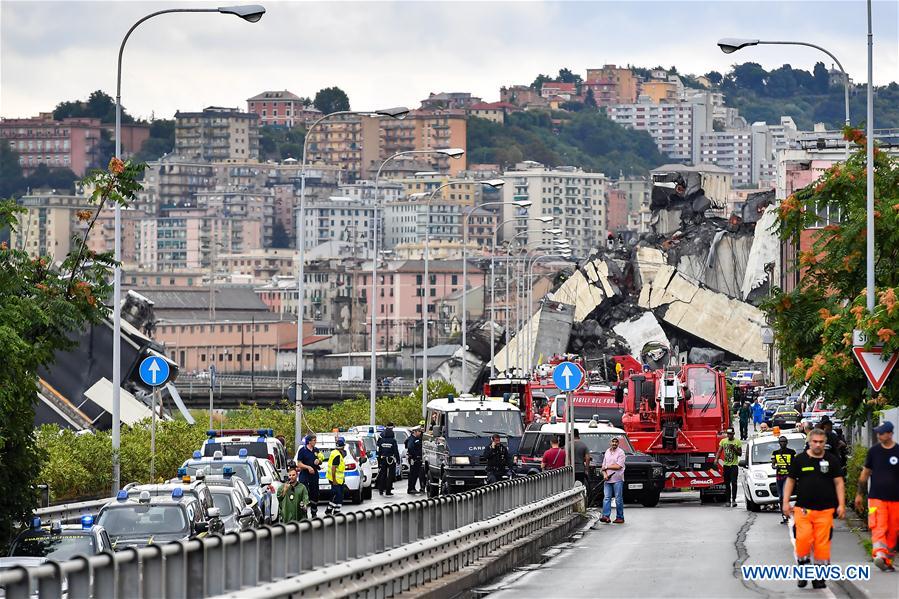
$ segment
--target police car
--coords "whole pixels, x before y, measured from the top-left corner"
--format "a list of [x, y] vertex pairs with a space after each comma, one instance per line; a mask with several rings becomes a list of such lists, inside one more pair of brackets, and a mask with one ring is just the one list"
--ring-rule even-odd
[[498, 434], [511, 455], [515, 455], [518, 451], [523, 432], [522, 415], [516, 406], [500, 399], [465, 394], [457, 398], [452, 395], [432, 400], [427, 405], [427, 425], [423, 435], [423, 466], [426, 478], [428, 495], [432, 497], [445, 493], [470, 489], [484, 485], [487, 477], [486, 466], [481, 457], [493, 434]]
[[169, 494], [152, 496], [149, 490], [142, 491], [136, 496], [130, 496], [128, 491], [124, 489], [119, 491], [116, 498], [108, 503], [101, 509], [96, 522], [105, 528], [115, 549], [144, 546], [205, 536], [209, 532], [210, 524], [205, 518], [206, 512], [197, 496], [186, 493], [181, 486], [175, 486]]
[[233, 475], [233, 470], [229, 467], [224, 467], [222, 475], [209, 475], [205, 476], [205, 482], [213, 496], [214, 505], [220, 508], [223, 522], [227, 533], [228, 527], [228, 522], [226, 517], [227, 511], [220, 503], [220, 499], [217, 495], [218, 490], [222, 488], [229, 488], [235, 491], [238, 502], [234, 507], [235, 511], [240, 514], [237, 518], [242, 521], [245, 517], [243, 507], [249, 507], [253, 513], [253, 517], [250, 527], [260, 526], [264, 521], [264, 514], [261, 506], [252, 492], [242, 479]]
[[210, 430], [206, 432], [208, 438], [203, 444], [201, 451], [202, 457], [212, 457], [216, 451], [221, 451], [224, 456], [237, 456], [242, 448], [247, 450], [247, 455], [262, 459], [267, 459], [274, 467], [279, 481], [287, 481], [287, 454], [283, 445], [274, 435], [273, 429], [238, 429]]
[[[646, 454], [636, 451], [631, 445], [624, 430], [613, 426], [608, 421], [592, 420], [588, 423], [576, 423], [574, 428], [578, 430], [581, 441], [587, 445], [592, 459], [592, 484], [599, 484], [603, 479], [601, 468], [604, 453], [609, 446], [611, 439], [615, 437], [619, 438], [619, 446], [626, 454], [625, 465], [624, 498], [626, 502], [636, 501], [641, 503], [646, 507], [653, 507], [658, 504], [661, 492], [665, 485], [666, 475], [664, 466]], [[518, 453], [515, 457], [516, 469], [521, 474], [535, 474], [541, 472], [542, 455], [551, 447], [552, 437], [559, 437], [560, 447], [565, 448], [566, 425], [562, 422], [557, 424], [535, 424], [528, 427], [523, 436]]]
[[[372, 481], [376, 481], [379, 475], [379, 466], [377, 458], [377, 433], [385, 427], [381, 426], [373, 427], [368, 425], [363, 425], [348, 428], [349, 433], [358, 437], [364, 448], [366, 456], [368, 457], [367, 463], [371, 473]], [[371, 499], [371, 490], [369, 489], [366, 499]]]
[[176, 489], [181, 489], [183, 494], [195, 497], [199, 500], [203, 518], [209, 523], [209, 532], [218, 533], [224, 532], [219, 512], [215, 507], [213, 497], [201, 476], [193, 480], [187, 475], [185, 469], [179, 469], [179, 478], [172, 479], [166, 483], [158, 484], [139, 484], [131, 483], [123, 488], [127, 493], [129, 497], [140, 497], [147, 494], [151, 497], [162, 496], [169, 496]]
[[747, 510], [757, 512], [765, 505], [780, 505], [777, 489], [775, 471], [771, 463], [772, 453], [779, 448], [778, 436], [785, 436], [788, 441], [788, 448], [792, 449], [798, 454], [805, 451], [806, 435], [800, 432], [783, 432], [779, 435], [772, 432], [766, 432], [754, 437], [744, 443], [744, 451], [739, 463], [746, 470], [742, 482], [743, 491]]
[[248, 455], [246, 448], [241, 448], [236, 456], [224, 456], [221, 451], [217, 450], [212, 457], [203, 457], [199, 451], [195, 451], [193, 458], [185, 461], [182, 465], [187, 475], [194, 476], [201, 470], [206, 475], [222, 475], [226, 468], [231, 468], [233, 475], [242, 479], [262, 507], [265, 521], [269, 522], [276, 521], [278, 512], [278, 501], [276, 495], [275, 482], [271, 474], [266, 472], [262, 464], [265, 460]]
[[18, 566], [32, 567], [50, 560], [61, 562], [79, 555], [88, 556], [113, 550], [113, 545], [105, 529], [96, 524], [93, 516], [86, 515], [82, 517], [79, 524], [63, 524], [58, 519], [48, 524], [43, 523], [39, 517], [33, 517], [30, 528], [20, 533], [13, 542], [8, 557], [0, 558], [0, 570]]
[[[368, 457], [353, 455], [358, 452], [361, 441], [358, 436], [347, 433], [316, 433], [317, 441], [316, 450], [321, 452], [325, 458], [319, 473], [319, 490], [322, 498], [327, 497], [331, 490], [331, 485], [327, 478], [328, 461], [332, 451], [336, 450], [337, 437], [344, 437], [347, 449], [345, 457], [345, 472], [344, 483], [347, 488], [347, 495], [354, 504], [361, 504], [366, 495], [371, 496], [372, 477]], [[366, 493], [365, 486], [369, 487]]]

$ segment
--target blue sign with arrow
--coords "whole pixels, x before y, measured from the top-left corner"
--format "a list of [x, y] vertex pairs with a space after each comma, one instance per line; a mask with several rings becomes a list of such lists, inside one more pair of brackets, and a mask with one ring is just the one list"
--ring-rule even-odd
[[564, 392], [568, 392], [580, 388], [584, 380], [585, 376], [583, 369], [573, 362], [563, 362], [555, 366], [553, 373], [553, 380], [557, 388]]
[[170, 373], [169, 365], [167, 361], [157, 356], [151, 356], [144, 359], [141, 363], [139, 369], [139, 374], [142, 381], [147, 385], [154, 387], [164, 385], [168, 380]]

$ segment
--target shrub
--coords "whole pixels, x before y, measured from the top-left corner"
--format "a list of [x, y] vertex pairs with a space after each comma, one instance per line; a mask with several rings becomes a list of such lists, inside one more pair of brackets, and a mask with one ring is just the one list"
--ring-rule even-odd
[[[866, 459], [868, 448], [861, 445], [855, 445], [852, 449], [850, 456], [847, 462], [845, 484], [846, 504], [850, 509], [854, 509], [854, 499], [857, 492], [858, 483], [858, 479]], [[867, 496], [863, 493], [863, 505], [862, 512], [857, 514], [864, 520], [867, 521]]]

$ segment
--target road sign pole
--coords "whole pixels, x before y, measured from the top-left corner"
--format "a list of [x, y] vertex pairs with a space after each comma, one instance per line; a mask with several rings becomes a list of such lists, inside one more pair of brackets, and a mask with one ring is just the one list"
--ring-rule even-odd
[[159, 402], [159, 387], [154, 387], [152, 395], [151, 406], [152, 406], [151, 433], [151, 448], [150, 475], [151, 482], [155, 482], [155, 458], [156, 436], [157, 406]]

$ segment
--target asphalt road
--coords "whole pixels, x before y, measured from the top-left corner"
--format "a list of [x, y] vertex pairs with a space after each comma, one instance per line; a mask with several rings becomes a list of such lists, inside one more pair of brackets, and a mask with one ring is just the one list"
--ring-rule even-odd
[[[358, 511], [394, 503], [398, 503], [425, 498], [426, 496], [422, 494], [414, 495], [407, 495], [408, 480], [405, 478], [394, 482], [393, 492], [393, 496], [381, 496], [378, 492], [376, 488], [373, 489], [372, 498], [364, 501], [358, 505], [346, 500], [341, 508], [343, 513]], [[319, 515], [323, 515], [324, 511], [327, 506], [327, 500], [325, 497], [319, 504]]]
[[[834, 582], [826, 590], [798, 589], [793, 581], [766, 581], [762, 583], [742, 581], [740, 565], [794, 563], [788, 531], [775, 512], [749, 513], [742, 504], [732, 508], [720, 504], [700, 505], [697, 493], [665, 494], [656, 508], [628, 504], [625, 509], [625, 525], [596, 524], [577, 541], [563, 546], [557, 554], [541, 565], [522, 568], [480, 591], [491, 599], [618, 597], [649, 598], [730, 598], [757, 597], [788, 598], [795, 597], [818, 598], [849, 597], [846, 591]], [[847, 538], [837, 538], [841, 534], [851, 536], [851, 532], [845, 530], [834, 537], [834, 563], [861, 563], [861, 552], [838, 549], [846, 543], [855, 543]]]

